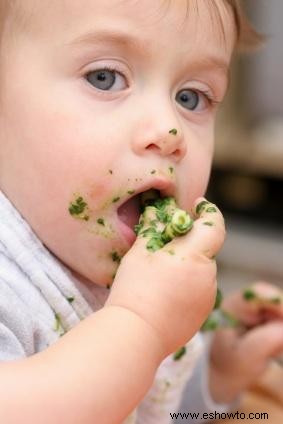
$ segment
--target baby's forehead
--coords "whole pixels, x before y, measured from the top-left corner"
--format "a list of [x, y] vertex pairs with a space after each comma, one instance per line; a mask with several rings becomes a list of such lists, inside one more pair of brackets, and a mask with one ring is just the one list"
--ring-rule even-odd
[[[97, 24], [96, 20], [100, 20], [102, 15], [109, 16], [109, 22], [114, 22], [116, 18], [134, 20], [145, 32], [150, 28], [157, 25], [167, 25], [170, 30], [184, 35], [188, 32], [190, 37], [194, 36], [196, 43], [208, 33], [213, 37], [217, 38], [218, 42], [225, 42], [226, 35], [235, 31], [235, 24], [232, 12], [226, 0], [156, 0], [152, 3], [152, 0], [106, 0], [79, 0], [51, 0], [44, 2], [37, 0], [12, 0], [13, 11], [21, 28], [27, 31], [35, 31], [39, 33], [46, 31], [54, 35], [56, 28], [61, 30], [59, 36], [63, 37], [69, 33], [88, 31]], [[132, 31], [129, 26], [128, 31]]]

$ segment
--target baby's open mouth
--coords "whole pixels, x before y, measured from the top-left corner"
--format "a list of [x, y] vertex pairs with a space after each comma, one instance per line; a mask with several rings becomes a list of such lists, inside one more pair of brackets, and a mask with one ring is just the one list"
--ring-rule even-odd
[[144, 209], [144, 207], [157, 198], [161, 198], [175, 195], [176, 191], [176, 185], [173, 179], [156, 178], [149, 182], [139, 189], [134, 188], [135, 193], [131, 188], [132, 196], [128, 190], [129, 197], [125, 199], [125, 201], [117, 206], [118, 225], [121, 232], [130, 245], [132, 245], [136, 239], [135, 227], [139, 222], [140, 216]]
[[138, 223], [140, 214], [140, 195], [137, 195], [132, 197], [125, 202], [119, 207], [117, 211], [119, 219], [125, 224], [133, 230], [134, 230], [135, 225]]
[[[130, 228], [134, 231], [135, 226], [139, 223], [139, 219], [142, 211], [144, 199], [146, 198], [150, 199], [151, 198], [161, 197], [159, 191], [151, 189], [144, 192], [138, 194], [132, 197], [125, 202], [119, 207], [117, 211], [119, 219]], [[143, 203], [142, 201], [143, 198]]]

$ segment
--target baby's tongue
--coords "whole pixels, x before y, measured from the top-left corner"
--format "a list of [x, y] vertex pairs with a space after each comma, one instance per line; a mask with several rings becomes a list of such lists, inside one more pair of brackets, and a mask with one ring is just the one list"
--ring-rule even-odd
[[140, 205], [139, 196], [134, 196], [127, 201], [118, 208], [118, 215], [121, 221], [122, 221], [128, 226], [132, 229], [134, 229], [134, 226], [139, 223], [140, 211]]

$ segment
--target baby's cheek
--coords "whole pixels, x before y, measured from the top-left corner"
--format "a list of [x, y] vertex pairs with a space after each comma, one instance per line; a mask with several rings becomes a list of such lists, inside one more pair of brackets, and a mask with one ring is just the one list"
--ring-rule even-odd
[[109, 200], [110, 202], [110, 195], [113, 190], [111, 187], [111, 185], [110, 181], [103, 181], [103, 182], [91, 184], [89, 189], [88, 192], [90, 200], [93, 202], [94, 208], [94, 209], [98, 209], [98, 208], [103, 206], [103, 204]]

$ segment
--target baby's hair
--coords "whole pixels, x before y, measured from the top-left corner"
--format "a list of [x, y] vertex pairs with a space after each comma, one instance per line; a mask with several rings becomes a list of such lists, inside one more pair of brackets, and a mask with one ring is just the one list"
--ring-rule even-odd
[[[248, 50], [258, 46], [262, 43], [264, 38], [256, 31], [248, 19], [244, 11], [242, 0], [223, 0], [223, 2], [227, 4], [232, 8], [237, 32], [237, 42], [236, 47], [240, 50]], [[0, 37], [2, 38], [3, 31], [8, 17], [12, 18], [12, 22], [24, 27], [28, 21], [28, 12], [25, 11], [22, 0], [0, 0]], [[189, 8], [190, 0], [187, 0]], [[210, 5], [215, 0], [211, 0]]]
[[237, 34], [237, 46], [238, 50], [242, 51], [254, 49], [262, 44], [264, 40], [264, 36], [257, 32], [248, 19], [246, 15], [242, 4], [242, 0], [223, 0], [231, 6], [233, 13], [236, 26]]

